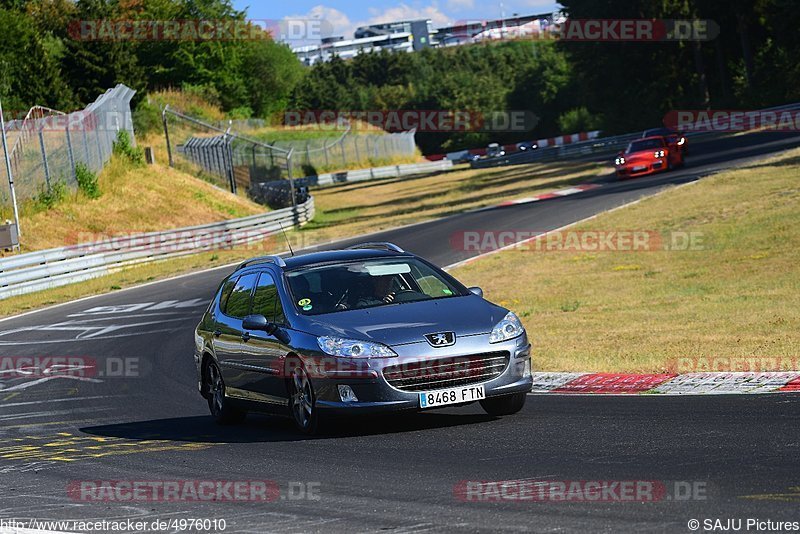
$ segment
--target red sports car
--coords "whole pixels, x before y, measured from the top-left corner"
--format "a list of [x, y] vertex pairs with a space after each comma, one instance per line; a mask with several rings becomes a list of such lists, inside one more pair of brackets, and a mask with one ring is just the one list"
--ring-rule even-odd
[[625, 151], [620, 153], [615, 160], [616, 173], [618, 178], [636, 177], [672, 169], [683, 165], [684, 159], [682, 150], [675, 144], [670, 144], [667, 137], [653, 136], [631, 142]]

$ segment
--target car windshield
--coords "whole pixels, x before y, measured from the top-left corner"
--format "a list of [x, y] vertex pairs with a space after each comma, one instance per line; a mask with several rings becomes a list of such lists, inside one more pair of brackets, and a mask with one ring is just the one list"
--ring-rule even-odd
[[305, 315], [315, 315], [343, 311], [461, 296], [468, 294], [467, 290], [444, 273], [413, 257], [398, 259], [377, 259], [308, 267], [288, 272], [287, 277], [293, 300], [299, 312]]
[[658, 149], [663, 148], [663, 140], [659, 138], [654, 138], [652, 139], [645, 139], [638, 141], [631, 142], [626, 152], [631, 153], [647, 150]]
[[672, 135], [676, 133], [667, 128], [656, 128], [644, 131], [642, 137], [644, 138], [654, 136], [663, 136]]

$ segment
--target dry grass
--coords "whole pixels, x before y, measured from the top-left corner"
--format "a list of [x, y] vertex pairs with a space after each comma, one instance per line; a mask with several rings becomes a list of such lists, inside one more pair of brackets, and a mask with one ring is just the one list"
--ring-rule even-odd
[[465, 284], [482, 286], [489, 298], [514, 310], [522, 317], [532, 339], [536, 368], [551, 371], [612, 371], [655, 372], [669, 369], [676, 358], [741, 357], [797, 357], [800, 350], [800, 231], [800, 188], [796, 179], [800, 171], [800, 150], [764, 162], [713, 176], [689, 186], [676, 189], [576, 226], [574, 230], [654, 230], [666, 236], [671, 232], [698, 232], [704, 242], [701, 250], [634, 252], [539, 252], [519, 249], [495, 254], [453, 271]]
[[[288, 233], [295, 249], [313, 244], [433, 218], [471, 208], [495, 203], [504, 199], [546, 191], [587, 180], [597, 174], [598, 167], [586, 164], [568, 171], [566, 166], [549, 165], [516, 167], [500, 170], [459, 170], [444, 174], [418, 178], [381, 180], [324, 189], [314, 192], [317, 208], [315, 220], [301, 230]], [[146, 171], [154, 175], [144, 178], [129, 174], [104, 176], [104, 188], [118, 188], [126, 194], [115, 202], [115, 194], [107, 194], [96, 201], [67, 203], [53, 219], [43, 215], [37, 222], [36, 231], [43, 236], [42, 242], [61, 244], [75, 233], [85, 233], [96, 227], [101, 232], [151, 230], [157, 216], [187, 218], [186, 224], [199, 224], [201, 217], [230, 218], [230, 209], [239, 205], [243, 211], [260, 207], [176, 171], [160, 167]], [[0, 300], [0, 317], [187, 272], [234, 262], [253, 256], [284, 251], [286, 247], [280, 236], [261, 243], [250, 244], [246, 249], [205, 253], [194, 256], [138, 266], [99, 279], [27, 295]], [[142, 192], [133, 197], [127, 196], [140, 188], [156, 188], [171, 182], [170, 187], [155, 198], [147, 198]], [[211, 201], [225, 203], [215, 215], [208, 205]], [[193, 197], [203, 191], [206, 206]], [[122, 202], [122, 198], [138, 198], [136, 203]], [[177, 220], [169, 219], [172, 226], [178, 225]]]
[[228, 193], [209, 184], [163, 165], [135, 169], [115, 158], [101, 174], [99, 181], [102, 197], [91, 200], [80, 194], [73, 194], [50, 210], [45, 210], [30, 202], [22, 206], [21, 219], [23, 252], [63, 246], [91, 240], [92, 234], [112, 235], [163, 230], [225, 220], [265, 212], [266, 208], [248, 200]]
[[463, 169], [428, 176], [360, 182], [318, 190], [314, 192], [317, 216], [302, 232], [307, 244], [327, 241], [343, 237], [353, 236], [438, 218], [471, 209], [493, 205], [506, 200], [534, 195], [585, 182], [596, 177], [606, 169], [597, 163], [572, 164], [536, 164], [484, 170]]

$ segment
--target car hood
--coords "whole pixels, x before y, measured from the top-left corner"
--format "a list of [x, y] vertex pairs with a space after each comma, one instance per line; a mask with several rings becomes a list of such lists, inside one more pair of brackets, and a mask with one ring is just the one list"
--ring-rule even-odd
[[328, 335], [377, 342], [388, 345], [398, 345], [425, 341], [425, 334], [449, 331], [455, 332], [459, 336], [490, 333], [494, 326], [509, 312], [475, 295], [382, 306], [361, 310], [344, 311], [316, 316], [303, 316], [304, 329], [314, 335]]
[[[626, 163], [635, 162], [648, 162], [656, 160], [653, 155], [656, 150], [663, 150], [661, 149], [651, 149], [653, 150], [639, 151], [635, 152], [626, 154], [624, 156]], [[666, 149], [664, 149], [666, 153]]]

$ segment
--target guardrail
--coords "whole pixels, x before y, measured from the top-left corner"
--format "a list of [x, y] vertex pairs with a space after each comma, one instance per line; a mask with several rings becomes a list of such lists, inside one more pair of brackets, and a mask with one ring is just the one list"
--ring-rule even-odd
[[[508, 154], [502, 157], [485, 159], [471, 162], [472, 168], [488, 168], [537, 162], [550, 162], [560, 160], [575, 160], [614, 157], [619, 151], [624, 150], [631, 141], [641, 138], [643, 132], [636, 132], [616, 136], [600, 138], [563, 145]], [[800, 109], [800, 103], [794, 103], [764, 109], [758, 111], [790, 111]], [[689, 131], [683, 134], [689, 138], [699, 138], [718, 135], [724, 132]]]
[[79, 282], [107, 275], [135, 265], [207, 251], [220, 249], [262, 240], [286, 228], [301, 226], [312, 219], [315, 211], [313, 196], [295, 208], [287, 208], [259, 215], [160, 232], [145, 233], [23, 254], [0, 260], [0, 299]]
[[453, 167], [453, 162], [449, 160], [442, 160], [432, 162], [394, 165], [334, 173], [323, 174], [296, 179], [297, 183], [309, 186], [325, 186], [348, 182], [352, 182], [382, 178], [402, 177], [448, 170]]

